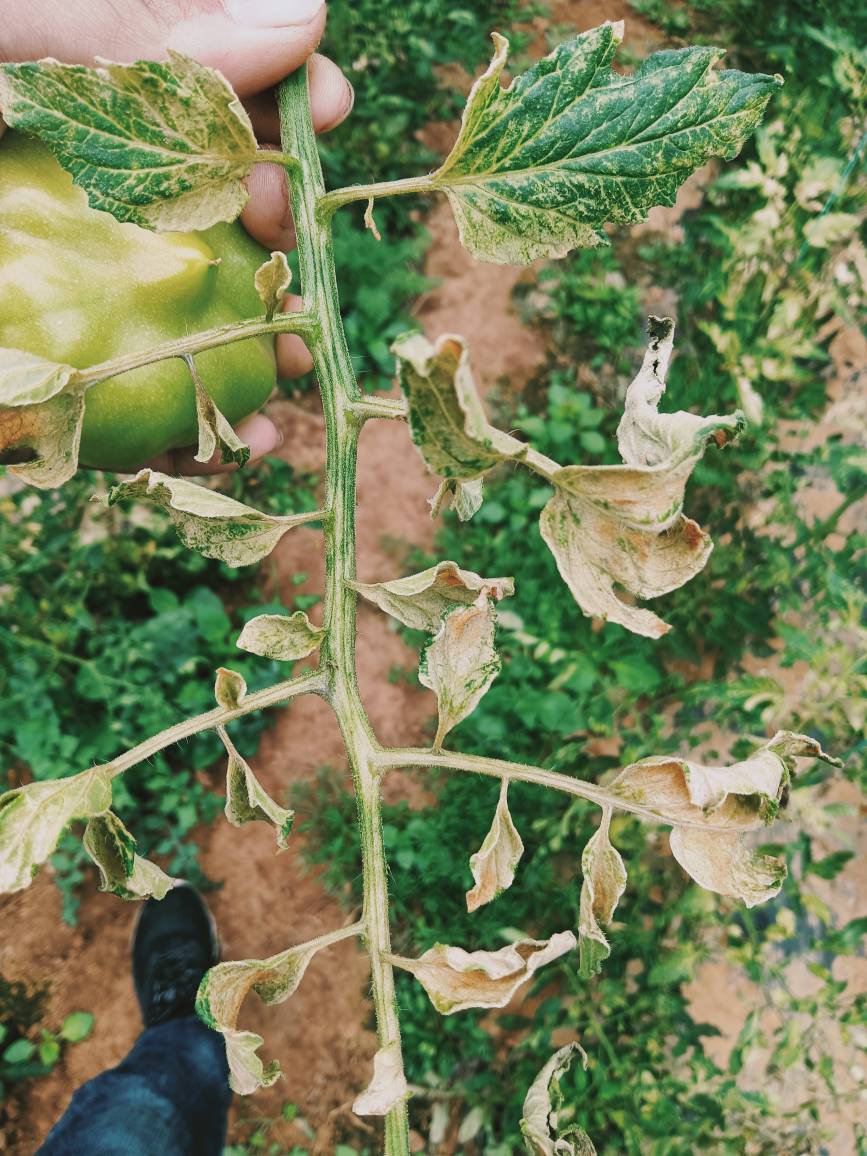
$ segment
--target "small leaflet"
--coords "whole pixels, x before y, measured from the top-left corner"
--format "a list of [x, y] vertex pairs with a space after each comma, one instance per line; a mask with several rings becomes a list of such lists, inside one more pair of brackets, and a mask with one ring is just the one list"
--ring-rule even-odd
[[[0, 348], [0, 463], [7, 464], [11, 472], [33, 486], [47, 490], [62, 485], [77, 471], [80, 438], [84, 415], [84, 392], [78, 383], [78, 371], [69, 366], [52, 362], [23, 351]], [[29, 460], [17, 461], [23, 452], [29, 453]]]
[[38, 405], [54, 397], [68, 388], [79, 372], [72, 367], [53, 362], [27, 352], [15, 349], [0, 348], [0, 408]]
[[278, 1004], [289, 998], [299, 986], [310, 961], [320, 945], [303, 944], [265, 959], [254, 959], [220, 963], [207, 972], [200, 985], [196, 1002], [196, 1011], [206, 1024], [224, 1034], [230, 1071], [229, 1082], [234, 1091], [243, 1095], [251, 1094], [261, 1087], [271, 1086], [283, 1074], [276, 1060], [264, 1066], [257, 1052], [264, 1041], [258, 1034], [236, 1028], [241, 1006], [251, 989], [267, 1004]]
[[215, 687], [215, 698], [218, 705], [227, 710], [236, 710], [245, 697], [247, 692], [246, 683], [242, 675], [227, 668], [220, 667], [216, 672]]
[[655, 597], [682, 586], [703, 568], [713, 548], [709, 538], [698, 525], [682, 513], [685, 485], [711, 437], [720, 447], [740, 431], [741, 415], [701, 417], [684, 411], [663, 415], [656, 410], [665, 389], [665, 375], [672, 350], [674, 326], [671, 319], [649, 318], [650, 343], [641, 369], [627, 391], [624, 414], [618, 429], [618, 443], [624, 466], [568, 466], [553, 473], [555, 492], [541, 513], [540, 531], [576, 601], [585, 614], [616, 622], [637, 634], [657, 639], [671, 627], [650, 610], [625, 603], [616, 593], [618, 585], [642, 599]]
[[440, 944], [430, 949], [417, 959], [395, 956], [388, 956], [392, 964], [415, 975], [424, 988], [437, 1011], [446, 1016], [470, 1008], [502, 1008], [508, 1003], [520, 986], [527, 982], [541, 966], [560, 957], [576, 946], [576, 938], [570, 930], [554, 934], [549, 940], [523, 939], [494, 952], [484, 951], [468, 952], [458, 947]]
[[500, 671], [501, 661], [494, 647], [495, 625], [495, 612], [492, 600], [483, 591], [473, 604], [456, 608], [445, 615], [437, 632], [423, 653], [419, 674], [420, 683], [436, 693], [438, 705], [438, 727], [433, 748], [439, 748], [448, 733], [474, 710]]
[[154, 503], [168, 514], [182, 542], [207, 557], [217, 559], [233, 567], [249, 565], [260, 560], [271, 552], [286, 532], [294, 527], [319, 518], [320, 513], [277, 516], [263, 513], [241, 503], [216, 490], [145, 468], [131, 479], [113, 486], [106, 499], [108, 506], [129, 498]]
[[84, 848], [99, 868], [101, 879], [100, 890], [112, 893], [126, 900], [137, 900], [150, 897], [162, 899], [177, 881], [167, 875], [155, 864], [135, 853], [136, 840], [112, 811], [88, 820], [83, 839]]
[[305, 612], [298, 611], [290, 615], [265, 614], [255, 617], [245, 625], [237, 641], [237, 647], [259, 656], [280, 661], [294, 661], [305, 657], [313, 652], [321, 643], [326, 633], [326, 629], [314, 627]]
[[48, 60], [0, 65], [0, 101], [7, 124], [44, 140], [62, 166], [85, 191], [92, 208], [109, 212], [118, 220], [160, 231], [202, 230], [237, 217], [249, 197], [243, 181], [253, 166], [257, 146], [250, 119], [230, 85], [220, 73], [169, 49], [167, 61], [139, 61], [128, 65], [102, 61], [95, 69]]
[[[432, 344], [420, 333], [410, 333], [398, 338], [391, 347], [398, 360], [401, 387], [407, 400], [411, 435], [429, 470], [447, 480], [432, 501], [432, 514], [436, 514], [448, 494], [452, 493], [464, 521], [481, 505], [481, 477], [500, 462], [521, 458], [526, 452], [526, 444], [497, 429], [489, 423], [473, 377], [466, 345], [460, 336], [445, 334]], [[468, 493], [462, 493], [462, 487], [475, 483]]]
[[294, 811], [279, 806], [263, 788], [248, 764], [240, 755], [223, 727], [218, 727], [217, 732], [225, 747], [228, 756], [226, 804], [224, 810], [229, 823], [236, 827], [255, 821], [266, 821], [275, 828], [278, 850], [286, 850], [294, 818]]
[[503, 779], [498, 803], [492, 825], [480, 849], [470, 857], [470, 866], [475, 883], [474, 887], [466, 893], [467, 908], [470, 913], [495, 899], [512, 884], [518, 863], [524, 851], [524, 845], [511, 817], [508, 805], [508, 780]]
[[112, 799], [111, 776], [107, 767], [100, 767], [63, 779], [35, 782], [0, 794], [0, 893], [22, 890], [29, 885], [37, 870], [55, 850], [60, 836], [69, 824], [75, 820], [89, 819], [108, 811]]
[[431, 510], [431, 517], [436, 518], [444, 508], [452, 508], [462, 522], [469, 521], [480, 509], [484, 499], [484, 478], [480, 477], [467, 482], [450, 479], [443, 480], [435, 494], [427, 500]]
[[385, 1116], [397, 1104], [408, 1097], [409, 1093], [401, 1056], [400, 1046], [396, 1041], [376, 1051], [373, 1061], [374, 1073], [369, 1086], [353, 1101], [352, 1110], [358, 1116]]
[[585, 1070], [587, 1066], [587, 1055], [576, 1041], [559, 1049], [539, 1072], [525, 1098], [520, 1126], [528, 1156], [596, 1156], [596, 1150], [586, 1132], [577, 1124], [570, 1124], [561, 1130], [557, 1119], [565, 1101], [558, 1083], [567, 1072], [575, 1055], [579, 1055]]
[[840, 767], [840, 761], [826, 754], [814, 738], [785, 731], [778, 733], [746, 759], [726, 767], [709, 766], [674, 756], [653, 756], [628, 766], [610, 783], [610, 791], [627, 802], [640, 806], [673, 826], [670, 838], [672, 853], [684, 869], [701, 886], [718, 893], [742, 899], [750, 907], [776, 895], [786, 876], [785, 860], [752, 853], [742, 835], [770, 824], [778, 815], [797, 757], [818, 758]]
[[467, 605], [475, 602], [481, 592], [497, 601], [514, 594], [514, 580], [510, 577], [484, 578], [471, 571], [461, 569], [455, 562], [447, 559], [421, 572], [398, 579], [380, 583], [347, 582], [350, 587], [391, 616], [410, 628], [432, 634], [439, 629], [443, 616], [457, 605]]
[[254, 285], [264, 307], [266, 320], [272, 320], [276, 311], [280, 308], [284, 296], [291, 282], [291, 273], [285, 253], [281, 251], [272, 251], [270, 258], [259, 267], [254, 275]]
[[621, 856], [611, 843], [609, 834], [612, 811], [610, 807], [603, 807], [599, 828], [589, 840], [582, 854], [582, 869], [583, 877], [579, 908], [579, 974], [586, 979], [598, 973], [604, 960], [610, 955], [610, 946], [601, 926], [610, 924], [617, 905], [625, 889], [627, 873]]
[[508, 40], [494, 32], [494, 55], [488, 70], [477, 79], [469, 95], [457, 141], [429, 184], [448, 196], [463, 245], [479, 260], [520, 264], [565, 255], [571, 248], [605, 245], [604, 223], [625, 224], [644, 220], [653, 205], [674, 205], [677, 190], [689, 174], [713, 157], [733, 158], [760, 122], [770, 97], [782, 78], [713, 69], [722, 54], [718, 48], [695, 47], [652, 54], [630, 76], [612, 72], [611, 62], [623, 34], [623, 22], [607, 23], [571, 38], [504, 87], [500, 79], [508, 57]]
[[187, 366], [195, 387], [196, 407], [198, 427], [198, 445], [195, 460], [202, 463], [209, 463], [219, 448], [221, 464], [234, 464], [243, 469], [250, 457], [250, 448], [242, 442], [229, 422], [216, 406], [198, 372], [192, 356], [184, 355], [183, 359]]

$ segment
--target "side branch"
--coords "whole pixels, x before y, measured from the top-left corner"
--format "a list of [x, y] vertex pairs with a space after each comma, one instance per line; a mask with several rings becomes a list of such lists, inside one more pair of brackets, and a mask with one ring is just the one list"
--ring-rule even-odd
[[[436, 767], [479, 774], [511, 782], [525, 782], [557, 790], [592, 802], [602, 807], [615, 808], [632, 813], [649, 820], [671, 826], [672, 818], [653, 808], [639, 803], [592, 783], [534, 765], [515, 763], [504, 760], [441, 750], [437, 751], [425, 748], [387, 748], [376, 753], [376, 765], [381, 773], [391, 769], [410, 767]], [[716, 829], [712, 821], [705, 819], [699, 822], [692, 822], [686, 817], [678, 817], [676, 825], [687, 827], [693, 826], [705, 831]], [[720, 824], [718, 829], [732, 831], [731, 825]]]

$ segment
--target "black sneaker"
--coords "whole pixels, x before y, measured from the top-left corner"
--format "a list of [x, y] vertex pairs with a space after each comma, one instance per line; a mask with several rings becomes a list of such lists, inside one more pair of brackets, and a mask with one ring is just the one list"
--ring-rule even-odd
[[148, 1027], [173, 1019], [194, 1014], [197, 989], [205, 972], [219, 961], [220, 954], [214, 919], [198, 890], [181, 880], [162, 900], [149, 899], [144, 902], [135, 927], [132, 944], [132, 960], [133, 980], [144, 1023]]

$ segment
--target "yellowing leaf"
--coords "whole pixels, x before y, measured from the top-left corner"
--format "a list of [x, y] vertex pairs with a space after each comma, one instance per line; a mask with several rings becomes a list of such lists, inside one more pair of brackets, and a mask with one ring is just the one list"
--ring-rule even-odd
[[419, 673], [420, 682], [437, 694], [439, 721], [434, 747], [440, 747], [447, 733], [473, 711], [499, 672], [502, 663], [494, 647], [495, 613], [491, 599], [483, 592], [473, 604], [456, 608], [445, 615], [438, 631], [424, 652]]
[[703, 830], [691, 827], [674, 826], [670, 834], [670, 845], [672, 853], [683, 869], [703, 888], [723, 895], [741, 899], [747, 907], [752, 907], [774, 897], [779, 891], [787, 875], [787, 866], [784, 859], [753, 852], [746, 846], [743, 836], [736, 831]]
[[[444, 478], [453, 486], [477, 480], [501, 461], [519, 458], [527, 452], [524, 444], [492, 426], [488, 421], [472, 375], [468, 351], [461, 336], [443, 335], [432, 345], [422, 334], [407, 334], [397, 339], [392, 348], [398, 359], [401, 386], [408, 402], [408, 417], [412, 438], [430, 470]], [[442, 502], [439, 494], [434, 501], [434, 514]]]
[[0, 408], [0, 464], [6, 464], [8, 469], [27, 483], [41, 489], [52, 489], [63, 485], [77, 471], [79, 449], [85, 404], [84, 393], [78, 389], [72, 388], [37, 405]]
[[649, 327], [651, 338], [642, 368], [627, 391], [624, 414], [618, 429], [618, 443], [625, 466], [567, 466], [552, 474], [555, 493], [541, 513], [540, 531], [555, 557], [560, 572], [584, 613], [613, 621], [639, 634], [658, 638], [670, 627], [651, 611], [627, 604], [615, 593], [618, 584], [640, 598], [652, 598], [681, 586], [703, 568], [712, 548], [709, 537], [682, 512], [685, 484], [711, 436], [721, 445], [739, 430], [738, 415], [701, 417], [689, 413], [659, 414], [657, 407], [665, 388], [664, 378], [672, 348], [673, 322], [651, 317]]
[[215, 690], [215, 698], [218, 705], [228, 710], [233, 710], [237, 708], [246, 696], [247, 689], [245, 680], [239, 673], [222, 667], [216, 671]]
[[242, 468], [250, 458], [250, 447], [242, 442], [229, 422], [217, 407], [207, 390], [196, 368], [192, 356], [183, 357], [194, 383], [198, 429], [198, 445], [195, 460], [204, 463], [210, 462], [219, 447], [221, 464], [233, 463]]
[[568, 1070], [575, 1054], [580, 1055], [583, 1067], [587, 1068], [587, 1055], [577, 1042], [565, 1045], [554, 1054], [538, 1074], [526, 1095], [520, 1126], [527, 1152], [532, 1156], [595, 1156], [596, 1150], [585, 1131], [577, 1125], [571, 1123], [561, 1130], [558, 1118], [564, 1099], [559, 1087], [559, 1082]]
[[109, 811], [88, 821], [83, 840], [84, 848], [99, 868], [101, 879], [101, 890], [112, 893], [126, 900], [134, 900], [151, 897], [161, 900], [176, 882], [155, 864], [135, 853], [136, 841], [116, 815]]
[[313, 627], [305, 612], [298, 611], [290, 615], [266, 614], [257, 616], [245, 625], [237, 642], [238, 647], [260, 656], [280, 661], [291, 661], [303, 658], [313, 652], [320, 644], [326, 633], [325, 629]]
[[589, 978], [600, 971], [602, 963], [610, 954], [610, 947], [601, 925], [609, 925], [626, 885], [627, 875], [622, 858], [610, 842], [609, 833], [612, 808], [604, 806], [599, 827], [585, 847], [582, 856], [583, 879], [579, 907], [579, 972], [582, 978]]
[[270, 258], [257, 269], [254, 278], [255, 288], [265, 308], [266, 318], [271, 320], [282, 302], [283, 297], [291, 282], [291, 273], [286, 256], [282, 251], [272, 251]]
[[425, 989], [435, 1008], [442, 1014], [446, 1015], [470, 1008], [498, 1008], [506, 1005], [521, 985], [527, 982], [541, 966], [558, 958], [576, 946], [575, 936], [569, 930], [542, 941], [524, 939], [494, 952], [482, 951], [469, 952], [457, 947], [439, 944], [427, 951], [417, 959], [395, 956], [389, 957], [393, 965], [413, 973]]
[[68, 778], [36, 782], [0, 794], [0, 892], [13, 892], [27, 887], [41, 864], [52, 854], [62, 833], [71, 822], [89, 818], [106, 812], [112, 803], [111, 777], [107, 768], [99, 767]]
[[171, 477], [146, 468], [130, 480], [116, 485], [110, 490], [107, 500], [109, 506], [128, 498], [151, 502], [167, 512], [183, 543], [207, 557], [218, 559], [233, 567], [252, 564], [269, 554], [286, 532], [296, 526], [318, 518], [318, 514], [275, 516], [260, 512], [216, 491], [180, 478]]
[[608, 23], [570, 39], [503, 88], [499, 80], [507, 61], [508, 41], [494, 32], [495, 55], [488, 69], [474, 84], [464, 112], [458, 139], [442, 166], [430, 178], [431, 187], [441, 189], [449, 198], [463, 243], [477, 259], [506, 263], [528, 263], [540, 257], [559, 257], [575, 247], [605, 244], [604, 224], [643, 221], [652, 205], [673, 205], [678, 188], [690, 173], [714, 156], [733, 158], [758, 124], [779, 78], [712, 69], [721, 51], [705, 47], [655, 53], [629, 75], [615, 74], [610, 67], [624, 25]]
[[481, 591], [497, 601], [514, 593], [514, 580], [510, 578], [483, 578], [471, 571], [463, 570], [453, 561], [442, 561], [426, 570], [403, 578], [380, 583], [348, 582], [350, 587], [410, 628], [432, 633], [438, 630], [443, 616], [457, 605], [475, 603]]
[[220, 73], [169, 49], [167, 62], [145, 61], [122, 65], [104, 61], [95, 69], [50, 60], [0, 65], [0, 104], [7, 124], [41, 138], [87, 194], [91, 207], [110, 212], [118, 220], [158, 230], [200, 230], [237, 217], [249, 196], [243, 182], [253, 166], [257, 146], [249, 117], [229, 84]]
[[237, 827], [253, 821], [263, 821], [271, 823], [276, 830], [277, 845], [280, 850], [286, 850], [294, 818], [294, 811], [279, 806], [263, 788], [247, 763], [240, 755], [223, 727], [218, 727], [218, 733], [228, 753], [227, 784], [225, 811], [228, 822]]
[[511, 817], [507, 801], [508, 781], [503, 779], [498, 803], [492, 825], [479, 851], [470, 857], [470, 866], [476, 885], [466, 894], [467, 910], [471, 912], [495, 899], [512, 884], [517, 866], [524, 850], [524, 845]]
[[358, 1116], [385, 1116], [396, 1105], [408, 1097], [409, 1093], [401, 1056], [399, 1043], [394, 1042], [378, 1050], [373, 1059], [374, 1071], [373, 1078], [365, 1091], [358, 1095], [352, 1104], [352, 1111]]

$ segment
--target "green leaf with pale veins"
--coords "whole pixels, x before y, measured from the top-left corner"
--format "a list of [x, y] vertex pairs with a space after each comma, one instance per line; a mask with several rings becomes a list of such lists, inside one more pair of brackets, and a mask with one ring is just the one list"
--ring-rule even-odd
[[471, 571], [463, 570], [453, 561], [445, 560], [421, 572], [398, 579], [379, 583], [347, 582], [348, 586], [408, 627], [432, 634], [439, 629], [443, 615], [458, 605], [467, 605], [477, 600], [481, 591], [497, 601], [514, 593], [514, 581], [511, 577], [484, 578]]
[[177, 881], [167, 875], [155, 864], [135, 853], [136, 840], [112, 811], [88, 820], [83, 840], [84, 848], [99, 868], [101, 879], [101, 890], [112, 893], [126, 900], [135, 900], [152, 897], [161, 900]]
[[254, 285], [265, 309], [266, 319], [270, 321], [280, 306], [291, 281], [291, 273], [286, 256], [282, 251], [272, 251], [270, 258], [257, 269], [254, 278]]
[[583, 1067], [587, 1068], [587, 1055], [576, 1041], [559, 1049], [538, 1073], [525, 1098], [520, 1126], [528, 1156], [596, 1156], [596, 1149], [586, 1133], [578, 1124], [568, 1124], [561, 1129], [558, 1118], [565, 1101], [558, 1083], [567, 1072], [576, 1053], [580, 1056]]
[[155, 504], [167, 512], [184, 544], [208, 557], [217, 559], [233, 567], [252, 564], [269, 554], [288, 530], [315, 519], [318, 515], [307, 514], [280, 516], [266, 514], [249, 507], [222, 493], [177, 477], [172, 477], [147, 468], [142, 470], [133, 478], [112, 487], [106, 500], [109, 505], [130, 498]]
[[626, 886], [627, 874], [622, 858], [610, 841], [609, 833], [612, 808], [604, 806], [599, 827], [587, 843], [582, 854], [582, 869], [583, 877], [579, 908], [579, 974], [586, 979], [598, 973], [604, 960], [610, 955], [610, 947], [601, 925], [608, 925]]
[[[408, 404], [408, 419], [412, 437], [429, 469], [446, 480], [452, 488], [479, 480], [499, 462], [523, 457], [527, 447], [517, 439], [497, 429], [489, 423], [473, 377], [467, 349], [462, 337], [444, 334], [432, 345], [423, 335], [415, 333], [399, 337], [391, 347], [399, 362], [400, 383]], [[470, 517], [480, 503], [482, 493], [478, 490], [478, 504], [464, 502], [464, 517]], [[445, 493], [441, 490], [434, 500], [432, 514], [437, 513]]]
[[657, 407], [665, 389], [665, 376], [672, 349], [674, 325], [670, 319], [649, 318], [650, 343], [641, 369], [627, 391], [624, 414], [617, 431], [619, 449], [625, 465], [601, 466], [568, 466], [555, 471], [551, 477], [556, 491], [541, 513], [540, 531], [576, 601], [585, 614], [613, 621], [636, 633], [656, 639], [671, 628], [652, 611], [626, 603], [615, 590], [619, 585], [640, 598], [653, 598], [683, 585], [703, 568], [713, 547], [707, 534], [682, 512], [686, 482], [711, 438], [720, 446], [737, 434], [741, 425], [740, 415], [704, 417], [681, 411], [671, 414], [660, 414]]
[[0, 348], [0, 463], [7, 464], [10, 471], [36, 487], [47, 489], [63, 485], [77, 470], [79, 445], [84, 414], [84, 392], [78, 384], [78, 371], [67, 365], [55, 363], [23, 351]]
[[260, 656], [280, 661], [294, 661], [305, 657], [313, 652], [321, 643], [326, 633], [326, 629], [314, 627], [305, 612], [297, 611], [291, 615], [265, 614], [255, 617], [245, 625], [237, 641], [237, 647]]
[[62, 833], [71, 822], [101, 815], [109, 809], [112, 797], [111, 776], [108, 768], [100, 767], [63, 779], [36, 782], [0, 794], [0, 893], [18, 891], [29, 885], [38, 868], [54, 851]]
[[233, 826], [239, 827], [249, 822], [262, 821], [269, 823], [275, 828], [278, 850], [287, 850], [289, 837], [294, 819], [294, 811], [279, 806], [263, 788], [248, 764], [240, 755], [223, 727], [219, 727], [218, 732], [228, 755], [226, 804], [224, 809], [226, 817]]
[[439, 722], [433, 747], [439, 748], [447, 734], [473, 711], [500, 671], [501, 661], [494, 647], [496, 616], [492, 600], [483, 591], [474, 603], [454, 609], [444, 616], [439, 629], [423, 653], [419, 674], [420, 683], [434, 691], [437, 697]]
[[503, 88], [500, 77], [507, 61], [508, 41], [494, 33], [495, 54], [487, 71], [475, 82], [467, 102], [458, 139], [442, 166], [430, 177], [430, 185], [447, 193], [464, 245], [479, 259], [505, 263], [527, 263], [542, 257], [560, 257], [573, 248], [605, 244], [603, 225], [643, 221], [653, 205], [672, 205], [683, 180], [712, 157], [733, 158], [760, 121], [772, 92], [782, 83], [779, 77], [713, 69], [723, 53], [718, 48], [698, 47], [654, 53], [630, 76], [611, 71], [611, 62], [623, 32], [622, 23], [607, 23], [567, 41]]
[[252, 125], [238, 97], [220, 73], [170, 50], [168, 62], [141, 61], [128, 65], [104, 62], [94, 69], [50, 60], [0, 65], [0, 103], [7, 124], [42, 139], [87, 194], [91, 207], [109, 212], [118, 220], [161, 231], [206, 229], [220, 221], [232, 221], [239, 215], [249, 195], [242, 181], [251, 171], [257, 147]]

